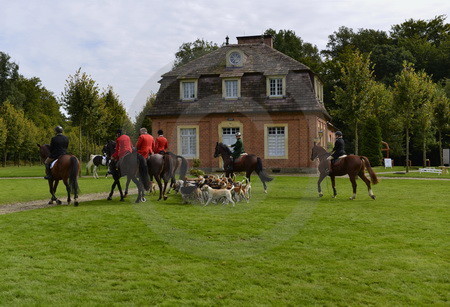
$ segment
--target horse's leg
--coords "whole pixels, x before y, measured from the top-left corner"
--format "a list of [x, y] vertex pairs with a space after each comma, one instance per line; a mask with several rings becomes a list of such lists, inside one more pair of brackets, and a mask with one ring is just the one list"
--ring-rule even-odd
[[333, 193], [333, 197], [334, 199], [337, 195], [337, 192], [335, 186], [335, 176], [330, 176], [332, 185]]
[[117, 185], [120, 195], [121, 199], [120, 197], [120, 201], [123, 201], [121, 202], [126, 201], [124, 200], [125, 196], [123, 193], [120, 181], [120, 177], [118, 180], [117, 178]]
[[68, 196], [67, 201], [68, 204], [72, 203], [71, 202], [71, 193], [70, 188], [67, 177], [66, 179], [63, 180], [64, 185], [65, 185]]
[[320, 175], [317, 183], [318, 189], [319, 197], [322, 197], [323, 195], [321, 188], [321, 182], [323, 181], [326, 176], [326, 174], [324, 173], [320, 173]]
[[167, 200], [168, 196], [167, 198], [166, 191], [168, 184], [169, 181], [164, 180], [163, 195], [163, 199], [164, 201]]
[[49, 187], [49, 191], [51, 195], [51, 200], [47, 203], [49, 204], [53, 204], [54, 201], [56, 201], [56, 199], [53, 187], [54, 183], [53, 185], [54, 181], [52, 180], [48, 180]]
[[115, 179], [111, 187], [111, 191], [107, 199], [108, 200], [112, 200], [112, 196], [115, 188], [116, 186], [116, 182]]
[[357, 190], [356, 176], [353, 174], [349, 174], [349, 177], [352, 184], [353, 190], [353, 194], [350, 198], [350, 200], [354, 200], [356, 197], [356, 188]]
[[146, 200], [144, 196], [145, 191], [143, 187], [143, 185], [136, 177], [132, 177], [127, 180], [128, 183], [128, 180], [132, 180], [136, 185], [138, 189], [138, 196], [135, 202], [136, 203], [145, 202]]
[[55, 196], [56, 194], [57, 189], [59, 182], [59, 180], [55, 180], [53, 186], [53, 193], [54, 199], [56, 202], [56, 204], [60, 205], [63, 203]]
[[[126, 186], [124, 194], [124, 196], [125, 198], [128, 194], [129, 185], [131, 180], [132, 180], [131, 178], [127, 176]], [[133, 181], [134, 183], [134, 180]]]
[[365, 170], [360, 170], [360, 173], [359, 171], [358, 175], [365, 183], [368, 189], [369, 195], [371, 198], [375, 200], [376, 198], [371, 188], [371, 183], [369, 179], [365, 176], [364, 171]]
[[159, 190], [159, 196], [158, 200], [159, 202], [162, 198], [163, 194], [163, 189], [161, 179], [159, 175], [155, 175], [155, 179], [157, 182]]
[[94, 164], [93, 170], [93, 174], [94, 178], [98, 179], [99, 177], [97, 171], [97, 165]]

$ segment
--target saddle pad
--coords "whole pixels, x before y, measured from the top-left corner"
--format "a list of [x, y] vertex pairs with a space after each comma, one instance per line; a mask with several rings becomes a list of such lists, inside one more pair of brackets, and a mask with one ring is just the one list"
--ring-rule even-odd
[[106, 166], [106, 161], [107, 163], [106, 157], [103, 157], [101, 163], [103, 166]]
[[53, 161], [50, 166], [50, 169], [52, 169], [55, 164], [58, 160], [59, 159], [57, 159]]

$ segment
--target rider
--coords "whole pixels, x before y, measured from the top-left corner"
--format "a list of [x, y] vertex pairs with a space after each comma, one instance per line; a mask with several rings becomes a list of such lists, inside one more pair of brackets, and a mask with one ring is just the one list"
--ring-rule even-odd
[[167, 139], [163, 136], [163, 130], [158, 130], [158, 136], [155, 141], [154, 150], [155, 153], [163, 154], [165, 153], [167, 148], [168, 148], [168, 143]]
[[343, 135], [341, 131], [336, 131], [335, 135], [336, 137], [335, 144], [332, 153], [332, 154], [326, 159], [331, 161], [331, 167], [332, 167], [339, 157], [345, 155], [345, 143], [343, 137]]
[[230, 162], [229, 169], [232, 173], [235, 160], [239, 158], [241, 154], [245, 152], [244, 150], [243, 143], [241, 138], [241, 134], [242, 133], [238, 132], [234, 135], [236, 136], [236, 140], [235, 144], [231, 145], [232, 148], [234, 148], [232, 155], [233, 160], [231, 164]]
[[124, 134], [121, 129], [118, 129], [116, 133], [116, 138], [117, 136], [116, 143], [115, 151], [112, 155], [111, 158], [110, 167], [111, 169], [115, 169], [117, 164], [121, 158], [122, 158], [127, 154], [132, 152], [132, 144], [130, 139], [128, 135]]
[[52, 179], [51, 171], [50, 169], [51, 163], [57, 159], [61, 156], [66, 154], [69, 143], [69, 139], [63, 134], [63, 128], [60, 126], [56, 126], [54, 130], [56, 134], [51, 140], [50, 147], [50, 154], [44, 162], [46, 170], [46, 174], [45, 179]]
[[136, 146], [138, 153], [142, 155], [145, 159], [147, 159], [149, 155], [153, 154], [154, 142], [154, 137], [149, 134], [148, 133], [146, 128], [140, 128], [140, 135], [136, 144]]

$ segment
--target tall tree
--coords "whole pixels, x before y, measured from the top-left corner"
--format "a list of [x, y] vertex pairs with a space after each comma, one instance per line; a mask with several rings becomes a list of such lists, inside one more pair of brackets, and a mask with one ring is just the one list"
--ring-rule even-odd
[[372, 166], [377, 166], [381, 165], [382, 158], [381, 147], [382, 138], [381, 133], [380, 123], [376, 117], [369, 117], [366, 121], [361, 130], [361, 155], [368, 157], [370, 162]]
[[433, 93], [431, 86], [432, 82], [429, 76], [423, 71], [416, 72], [412, 64], [405, 63], [401, 74], [398, 76], [394, 86], [394, 109], [398, 118], [400, 119], [405, 134], [406, 156], [406, 172], [409, 172], [410, 142], [410, 133], [420, 118], [422, 109], [425, 104], [429, 102], [432, 97]]
[[432, 124], [435, 128], [437, 132], [438, 138], [439, 155], [440, 161], [440, 165], [444, 165], [443, 160], [443, 150], [442, 152], [443, 146], [442, 147], [443, 139], [443, 132], [450, 128], [450, 99], [445, 93], [443, 89], [437, 89], [436, 94], [434, 108], [434, 115]]
[[203, 39], [198, 38], [196, 41], [192, 42], [184, 43], [180, 46], [178, 51], [175, 55], [175, 59], [174, 68], [185, 64], [210, 52], [219, 49], [218, 45], [215, 43], [206, 41]]
[[80, 152], [84, 152], [82, 149], [82, 136], [85, 136], [85, 149], [92, 142], [92, 138], [96, 133], [98, 123], [101, 119], [102, 113], [102, 107], [99, 101], [99, 90], [95, 81], [89, 76], [85, 72], [81, 72], [81, 67], [73, 76], [69, 76], [66, 82], [65, 89], [61, 96], [61, 101], [68, 114], [73, 125], [80, 127], [79, 133], [80, 147]]
[[135, 123], [135, 131], [137, 131], [141, 128], [143, 127], [147, 129], [149, 134], [152, 134], [152, 123], [149, 117], [147, 116], [156, 98], [156, 94], [152, 93], [147, 99], [146, 103], [141, 112], [136, 116]]
[[273, 44], [273, 48], [306, 65], [316, 72], [316, 73], [320, 73], [322, 70], [322, 60], [317, 46], [311, 44], [303, 41], [294, 31], [290, 30], [280, 30], [277, 32], [272, 29], [267, 29], [264, 34], [268, 35], [272, 35], [274, 38]]
[[109, 138], [113, 137], [116, 133], [116, 129], [125, 129], [130, 133], [133, 131], [128, 131], [131, 122], [123, 105], [118, 96], [110, 85], [101, 95], [101, 102], [105, 108], [106, 115], [105, 119], [106, 121], [105, 125], [106, 129], [105, 135], [106, 137], [105, 141]]
[[341, 86], [335, 86], [334, 97], [336, 104], [339, 108], [332, 112], [345, 124], [346, 124], [352, 133], [354, 140], [353, 144], [354, 146], [355, 154], [359, 154], [358, 145], [359, 147], [359, 129], [363, 121], [367, 118], [370, 113], [370, 108], [375, 98], [372, 91], [373, 85], [375, 82], [373, 79], [373, 72], [370, 61], [368, 56], [362, 54], [358, 51], [350, 51], [344, 61], [338, 64], [341, 72]]
[[4, 101], [0, 108], [0, 115], [3, 119], [8, 131], [6, 137], [6, 141], [4, 146], [3, 157], [3, 165], [6, 165], [7, 158], [9, 154], [11, 159], [16, 160], [19, 155], [20, 148], [26, 136], [25, 131], [25, 117], [22, 111], [15, 108], [9, 101]]
[[12, 92], [14, 87], [14, 83], [19, 77], [19, 72], [18, 74], [19, 67], [16, 63], [12, 62], [9, 55], [0, 51], [0, 103], [4, 102], [10, 96]]

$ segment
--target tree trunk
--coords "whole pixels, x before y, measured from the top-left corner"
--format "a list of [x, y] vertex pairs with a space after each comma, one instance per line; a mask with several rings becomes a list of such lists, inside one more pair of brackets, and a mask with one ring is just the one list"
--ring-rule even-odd
[[407, 127], [406, 132], [406, 173], [410, 172], [409, 171], [409, 130]]
[[359, 143], [358, 126], [356, 122], [355, 127], [355, 155], [359, 155]]
[[438, 136], [439, 140], [438, 138], [439, 152], [440, 162], [440, 166], [443, 166], [444, 165], [443, 160], [443, 156], [442, 143], [442, 139], [441, 130], [438, 130]]
[[422, 156], [423, 160], [423, 167], [424, 167], [428, 166], [426, 164], [426, 140], [424, 136], [422, 147], [423, 147], [423, 152]]

